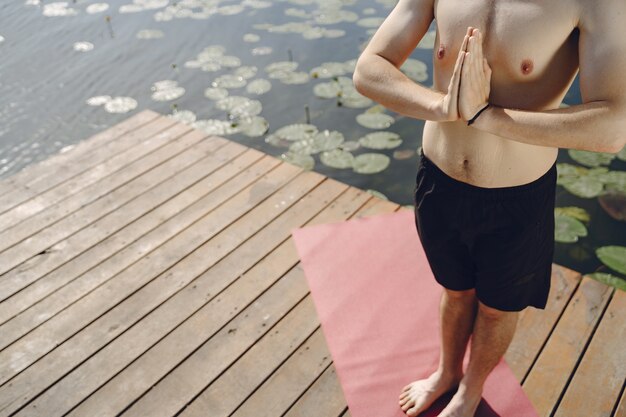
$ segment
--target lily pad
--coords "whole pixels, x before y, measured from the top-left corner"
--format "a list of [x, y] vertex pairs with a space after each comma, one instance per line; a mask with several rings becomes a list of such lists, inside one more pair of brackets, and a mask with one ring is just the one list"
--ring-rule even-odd
[[213, 87], [232, 88], [240, 88], [246, 85], [247, 81], [243, 76], [232, 74], [225, 74], [218, 77], [211, 83]]
[[596, 152], [587, 151], [574, 149], [568, 149], [568, 153], [571, 158], [580, 164], [585, 165], [591, 167], [595, 167], [603, 165], [608, 165], [615, 158], [615, 154], [610, 153]]
[[237, 124], [227, 121], [215, 119], [205, 119], [201, 120], [197, 120], [190, 125], [197, 129], [201, 130], [210, 135], [227, 135], [237, 133], [241, 131]]
[[267, 92], [271, 89], [271, 81], [264, 79], [255, 79], [249, 83], [246, 87], [246, 91], [251, 94], [261, 95]]
[[371, 194], [380, 199], [389, 201], [388, 197], [379, 191], [371, 189], [366, 189], [365, 191]]
[[380, 113], [366, 113], [357, 114], [356, 119], [357, 123], [365, 127], [372, 129], [385, 129], [391, 126], [395, 120], [392, 116], [386, 114]]
[[291, 141], [296, 141], [300, 140], [314, 137], [318, 133], [318, 129], [315, 125], [309, 124], [303, 124], [293, 124], [284, 126], [277, 130], [274, 134], [275, 136]]
[[255, 66], [240, 66], [233, 71], [233, 75], [240, 76], [246, 79], [249, 79], [255, 76], [259, 69]]
[[76, 42], [73, 44], [73, 48], [75, 51], [84, 52], [88, 51], [93, 50], [94, 47], [93, 43], [85, 41], [81, 41], [83, 42]]
[[205, 97], [206, 97], [212, 100], [219, 100], [224, 98], [228, 96], [229, 94], [228, 90], [224, 88], [220, 87], [208, 87], [204, 92]]
[[360, 145], [366, 148], [375, 149], [390, 149], [398, 147], [402, 144], [402, 140], [398, 134], [394, 132], [384, 131], [379, 131], [370, 133], [358, 139], [360, 144]]
[[570, 243], [577, 242], [579, 237], [587, 236], [588, 232], [584, 224], [577, 219], [569, 216], [555, 213], [555, 240], [564, 243]]
[[588, 212], [584, 208], [578, 207], [568, 206], [570, 207], [556, 207], [554, 210], [556, 214], [560, 214], [569, 216], [577, 219], [584, 222], [589, 222], [590, 216]]
[[408, 58], [399, 69], [409, 78], [415, 81], [420, 82], [425, 82], [428, 78], [428, 68], [426, 63], [417, 59], [412, 58]]
[[602, 181], [596, 177], [587, 175], [578, 178], [578, 180], [573, 182], [564, 184], [564, 188], [565, 188], [571, 193], [579, 197], [584, 198], [590, 198], [597, 197], [602, 192], [604, 185]]
[[302, 139], [293, 143], [289, 148], [290, 152], [301, 154], [314, 154], [323, 151], [329, 151], [335, 149], [343, 142], [344, 138], [343, 134], [337, 131], [323, 130], [325, 131], [318, 132], [314, 137]]
[[252, 33], [247, 33], [243, 35], [243, 40], [246, 42], [257, 42], [260, 40], [260, 36], [256, 34]]
[[320, 154], [320, 161], [325, 165], [333, 168], [340, 169], [352, 168], [354, 160], [354, 155], [349, 152], [345, 150], [339, 149], [334, 149], [330, 151], [325, 151]]
[[598, 201], [600, 205], [604, 210], [610, 216], [614, 219], [620, 221], [626, 221], [626, 193], [619, 191], [608, 191], [598, 197]]
[[588, 274], [584, 274], [590, 277], [609, 286], [611, 286], [626, 292], [626, 280], [617, 276], [608, 273], [598, 272]]
[[371, 174], [378, 173], [384, 170], [388, 167], [390, 162], [390, 158], [386, 155], [379, 153], [365, 153], [359, 155], [355, 157], [353, 164], [353, 168], [354, 172], [362, 174]]
[[281, 154], [280, 158], [284, 161], [300, 167], [306, 170], [312, 170], [315, 164], [314, 158], [309, 155], [297, 154], [290, 152], [285, 153]]
[[242, 133], [247, 136], [252, 137], [258, 137], [264, 135], [268, 131], [269, 127], [269, 123], [264, 117], [256, 115], [251, 116], [246, 116], [239, 118], [236, 122]]
[[613, 270], [622, 274], [626, 274], [626, 247], [622, 246], [610, 245], [612, 246], [606, 246], [600, 247], [596, 249], [596, 256], [601, 260], [603, 264], [607, 266]]
[[190, 124], [196, 121], [196, 115], [194, 112], [187, 110], [175, 110], [172, 114], [168, 115], [167, 116], [177, 121], [184, 122], [182, 123]]
[[130, 97], [118, 96], [112, 98], [105, 103], [104, 106], [105, 111], [112, 113], [125, 113], [136, 108], [138, 104], [136, 100]]

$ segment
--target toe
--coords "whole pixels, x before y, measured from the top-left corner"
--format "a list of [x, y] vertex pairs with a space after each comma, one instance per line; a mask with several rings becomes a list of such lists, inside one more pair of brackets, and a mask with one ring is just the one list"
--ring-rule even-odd
[[402, 393], [401, 393], [399, 397], [399, 399], [402, 399], [408, 396], [410, 394], [408, 393], [410, 392], [406, 391]]
[[410, 400], [408, 401], [401, 407], [403, 411], [405, 411], [411, 407], [412, 405], [413, 407], [414, 401], [412, 399], [408, 399]]

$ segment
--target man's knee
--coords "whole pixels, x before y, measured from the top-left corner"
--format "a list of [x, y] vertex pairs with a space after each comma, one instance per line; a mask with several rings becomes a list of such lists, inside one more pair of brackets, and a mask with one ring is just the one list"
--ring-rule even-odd
[[476, 299], [475, 287], [467, 290], [452, 290], [444, 287], [444, 289], [448, 297], [448, 298], [456, 300], [469, 300], [471, 301]]
[[486, 305], [482, 301], [478, 300], [478, 308], [480, 313], [484, 316], [488, 318], [492, 318], [496, 319], [505, 317], [507, 315], [514, 315], [520, 312], [516, 311], [510, 311], [500, 310]]

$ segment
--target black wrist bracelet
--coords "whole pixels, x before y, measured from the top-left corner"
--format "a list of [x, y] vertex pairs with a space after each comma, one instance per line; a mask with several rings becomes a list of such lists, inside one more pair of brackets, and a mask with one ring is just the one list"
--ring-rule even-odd
[[467, 124], [468, 126], [472, 124], [481, 113], [482, 112], [488, 107], [490, 106], [490, 103], [487, 103], [486, 105], [473, 116], [472, 119], [468, 120]]

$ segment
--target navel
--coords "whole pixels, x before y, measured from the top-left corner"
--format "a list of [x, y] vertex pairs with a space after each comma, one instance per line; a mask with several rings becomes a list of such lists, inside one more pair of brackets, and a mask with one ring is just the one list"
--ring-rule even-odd
[[438, 59], [442, 59], [444, 57], [445, 53], [445, 47], [444, 45], [440, 45], [439, 50], [438, 48], [437, 55]]
[[529, 59], [524, 59], [521, 64], [521, 70], [523, 74], [528, 74], [532, 72], [533, 68], [533, 61]]

